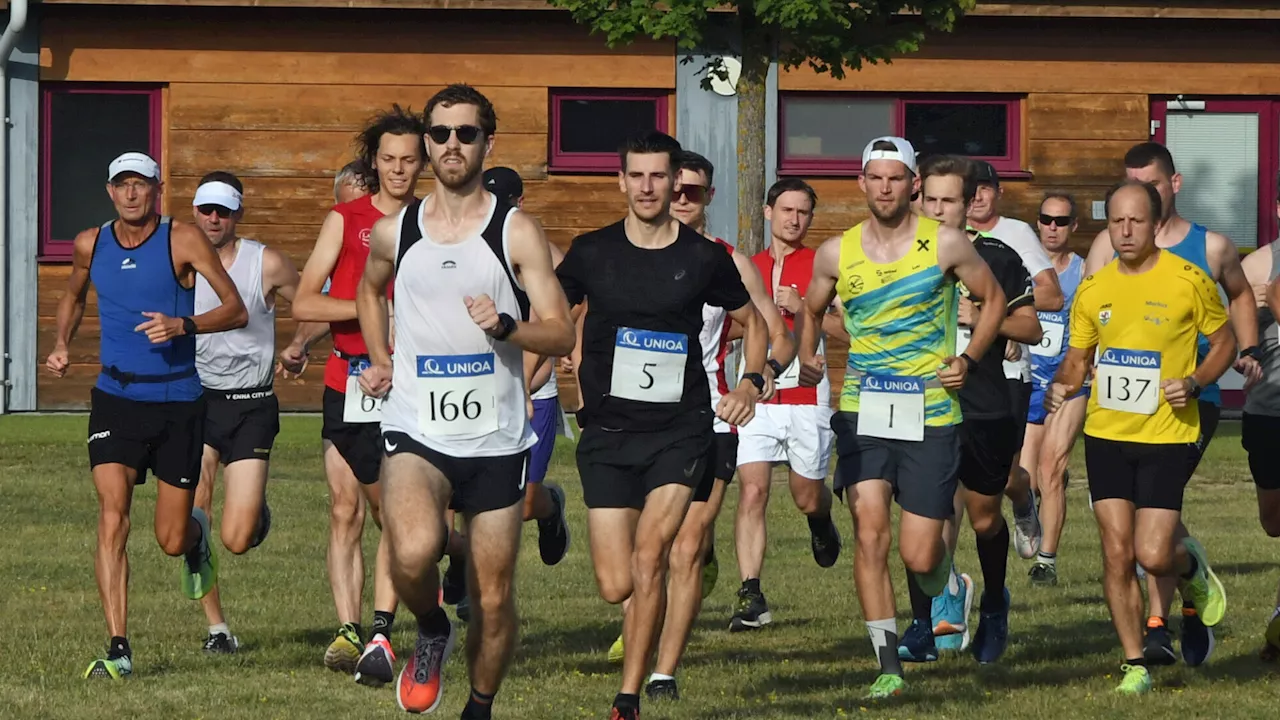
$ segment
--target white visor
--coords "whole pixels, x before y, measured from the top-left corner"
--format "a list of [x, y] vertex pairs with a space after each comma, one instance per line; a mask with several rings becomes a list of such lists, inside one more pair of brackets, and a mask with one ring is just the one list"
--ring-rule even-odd
[[193, 203], [193, 206], [216, 205], [235, 211], [241, 208], [242, 194], [229, 184], [219, 181], [214, 181], [203, 184], [197, 189]]
[[[862, 157], [862, 162], [864, 169], [871, 161], [883, 159], [901, 161], [914, 175], [917, 171], [916, 152], [911, 144], [902, 137], [884, 136], [871, 140], [865, 147]], [[894, 145], [895, 150], [874, 150], [874, 145], [882, 142], [887, 142]]]

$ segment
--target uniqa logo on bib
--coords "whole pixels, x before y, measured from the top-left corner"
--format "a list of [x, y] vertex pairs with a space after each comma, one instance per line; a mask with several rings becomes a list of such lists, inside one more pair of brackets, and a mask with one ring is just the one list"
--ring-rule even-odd
[[617, 346], [648, 351], [681, 354], [687, 354], [687, 338], [682, 334], [630, 329], [620, 330], [617, 340]]
[[421, 356], [417, 356], [417, 377], [472, 377], [494, 373], [494, 353], [484, 354]]
[[1108, 348], [1102, 355], [1099, 362], [1104, 364], [1128, 367], [1149, 368], [1160, 368], [1161, 352], [1151, 351], [1131, 350]]
[[923, 381], [918, 377], [886, 376], [868, 375], [864, 377], [861, 390], [867, 392], [904, 393], [923, 393]]

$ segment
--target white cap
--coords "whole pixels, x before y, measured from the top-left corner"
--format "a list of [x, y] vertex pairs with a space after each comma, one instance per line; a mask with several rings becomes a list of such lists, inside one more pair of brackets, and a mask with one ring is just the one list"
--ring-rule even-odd
[[193, 202], [193, 206], [216, 205], [235, 211], [241, 209], [242, 193], [230, 185], [220, 181], [211, 181], [198, 186]]
[[131, 172], [152, 180], [159, 180], [160, 176], [158, 164], [150, 156], [140, 152], [126, 152], [115, 159], [110, 163], [108, 181], [112, 181], [122, 173]]
[[[916, 152], [911, 144], [904, 138], [892, 136], [882, 136], [869, 141], [863, 152], [862, 161], [864, 169], [870, 161], [881, 159], [901, 161], [914, 175], [917, 171]], [[874, 150], [873, 147], [879, 142], [887, 142], [894, 145], [895, 150]]]

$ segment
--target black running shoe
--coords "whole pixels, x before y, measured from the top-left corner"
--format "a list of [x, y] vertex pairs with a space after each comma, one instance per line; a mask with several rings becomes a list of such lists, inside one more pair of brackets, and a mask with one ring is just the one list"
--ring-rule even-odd
[[449, 565], [442, 578], [443, 602], [448, 605], [456, 605], [465, 597], [467, 592], [465, 572], [465, 561], [450, 558]]
[[235, 636], [222, 633], [216, 633], [208, 636], [203, 646], [203, 650], [207, 653], [214, 654], [234, 654], [238, 651], [239, 644], [238, 640]]
[[544, 520], [538, 520], [539, 546], [540, 555], [544, 565], [553, 566], [560, 562], [566, 555], [570, 542], [570, 534], [565, 511], [566, 500], [563, 489], [556, 485], [548, 484], [547, 489], [556, 508], [555, 512], [551, 517]]
[[832, 567], [837, 561], [840, 555], [842, 546], [840, 534], [833, 520], [829, 520], [826, 529], [820, 533], [811, 533], [811, 547], [814, 559], [819, 566], [825, 568]]
[[645, 690], [647, 697], [651, 700], [679, 700], [679, 694], [675, 679], [652, 680], [647, 686]]
[[1149, 621], [1143, 645], [1143, 654], [1145, 661], [1148, 665], [1166, 666], [1174, 664], [1178, 660], [1173, 648], [1171, 635], [1164, 624], [1151, 624]]
[[732, 617], [729, 628], [731, 632], [737, 632], [759, 628], [770, 623], [772, 619], [766, 600], [762, 592], [751, 592], [744, 586], [739, 589], [735, 613]]
[[264, 499], [255, 535], [250, 545], [250, 549], [259, 547], [266, 539], [271, 529], [272, 517], [270, 508]]

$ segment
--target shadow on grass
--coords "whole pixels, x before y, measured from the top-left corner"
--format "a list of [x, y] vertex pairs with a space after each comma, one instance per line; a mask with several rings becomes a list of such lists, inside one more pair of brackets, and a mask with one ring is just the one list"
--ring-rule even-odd
[[1273, 562], [1214, 562], [1213, 569], [1217, 574], [1222, 575], [1232, 574], [1237, 575], [1246, 575], [1258, 573], [1273, 573], [1280, 569], [1280, 564]]

